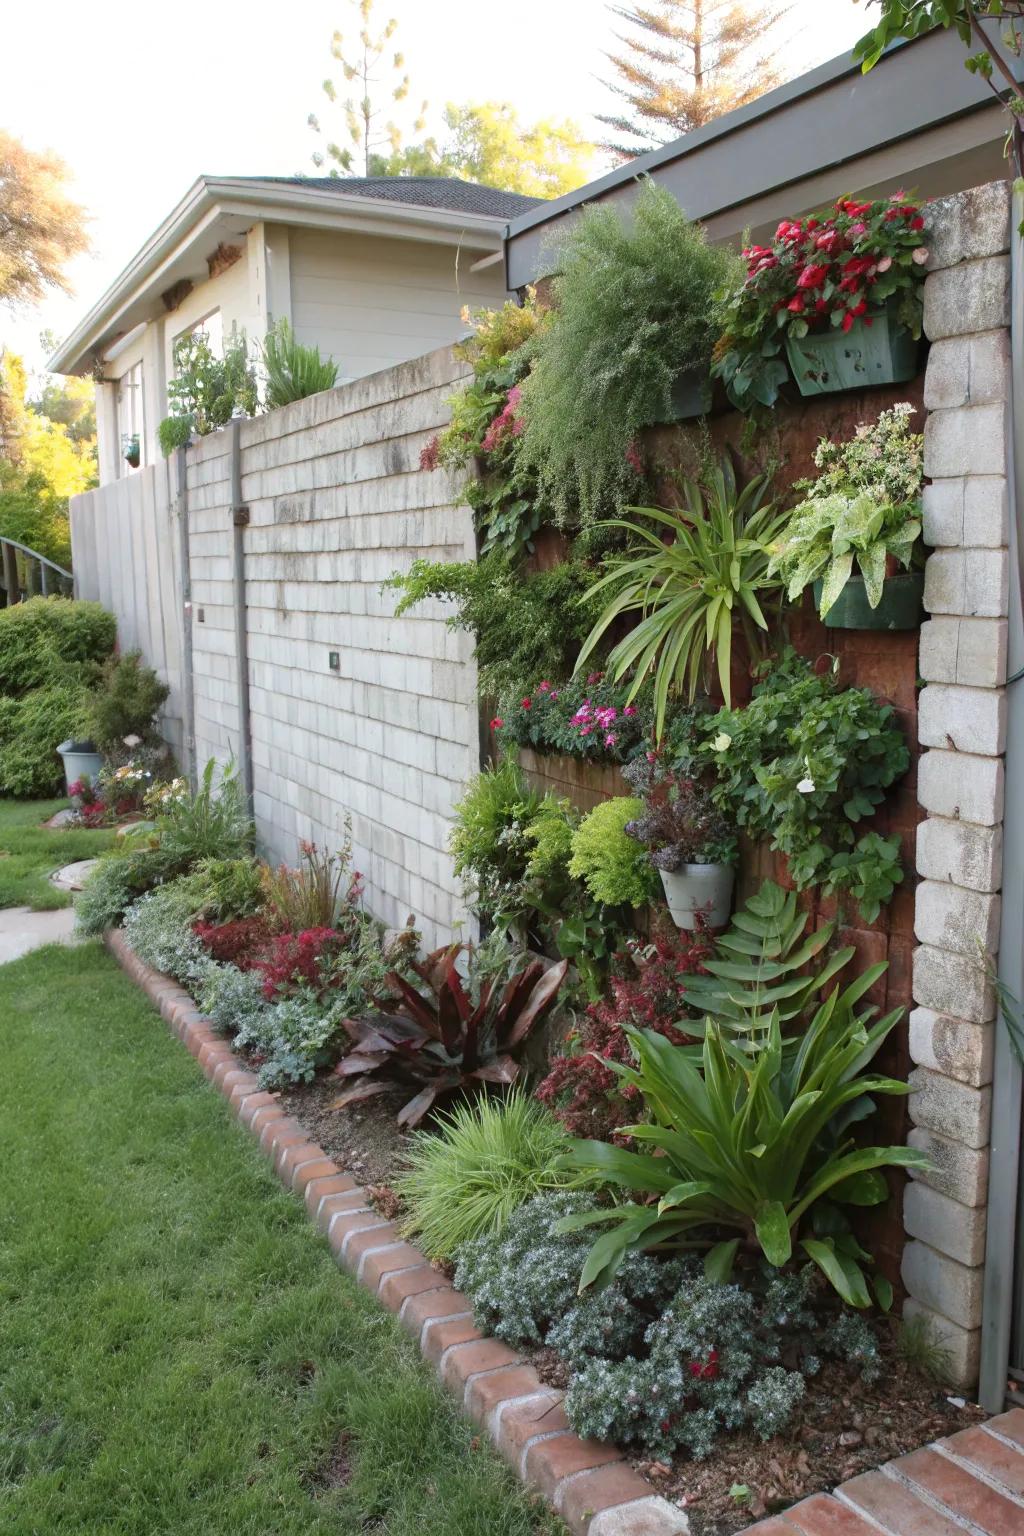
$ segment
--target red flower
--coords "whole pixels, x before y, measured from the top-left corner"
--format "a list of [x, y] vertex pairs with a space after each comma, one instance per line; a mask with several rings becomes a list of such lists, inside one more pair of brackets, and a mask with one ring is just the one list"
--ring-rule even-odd
[[919, 215], [911, 220], [909, 227], [911, 231], [918, 231], [924, 228], [925, 224], [925, 221], [923, 217]]
[[843, 333], [847, 333], [851, 330], [854, 323], [854, 315], [850, 310], [843, 315], [842, 326]]
[[421, 450], [419, 459], [420, 469], [425, 470], [432, 470], [438, 467], [440, 448], [439, 437], [435, 434]]
[[804, 308], [804, 298], [800, 295], [796, 295], [787, 303], [786, 308], [794, 313], [799, 314], [803, 312]]
[[525, 710], [529, 710], [532, 706], [532, 699], [529, 697], [524, 697], [521, 701], [521, 707]]
[[867, 300], [861, 299], [861, 300], [847, 312], [854, 317], [857, 318], [864, 314], [867, 308]]
[[497, 730], [503, 728], [504, 724], [504, 720], [500, 716], [495, 716], [490, 720], [489, 725], [491, 730]]
[[808, 265], [803, 270], [797, 280], [797, 288], [809, 288], [822, 287], [828, 275], [828, 267], [824, 265]]
[[719, 1371], [718, 1362], [719, 1358], [717, 1350], [712, 1348], [709, 1353], [706, 1361], [688, 1361], [688, 1370], [691, 1376], [697, 1379], [712, 1380], [718, 1377]]

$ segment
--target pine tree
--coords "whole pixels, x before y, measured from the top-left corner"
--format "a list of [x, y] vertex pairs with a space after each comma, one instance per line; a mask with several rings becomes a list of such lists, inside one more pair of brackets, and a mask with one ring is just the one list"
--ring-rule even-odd
[[765, 93], [781, 81], [770, 36], [789, 7], [746, 0], [650, 0], [649, 5], [610, 5], [611, 13], [637, 30], [640, 35], [615, 33], [628, 52], [607, 54], [618, 78], [607, 83], [614, 94], [629, 103], [633, 115], [598, 115], [614, 135], [600, 145], [621, 163], [684, 134]]
[[[381, 81], [379, 66], [393, 70], [398, 76], [397, 83], [387, 86], [391, 101], [400, 102], [408, 98], [410, 77], [404, 73], [404, 57], [398, 50], [387, 61], [388, 46], [397, 28], [397, 21], [390, 17], [375, 36], [370, 31], [374, 0], [348, 0], [358, 13], [360, 24], [354, 44], [346, 51], [341, 31], [334, 31], [331, 46], [332, 57], [340, 64], [344, 81], [355, 85], [360, 95], [347, 97], [340, 103], [349, 145], [328, 140], [325, 152], [318, 150], [311, 157], [319, 170], [328, 162], [331, 177], [349, 174], [373, 175], [384, 151], [397, 156], [401, 147], [401, 132], [395, 121], [379, 122], [383, 110], [374, 94]], [[338, 91], [334, 81], [327, 77], [321, 87], [332, 106], [338, 105]], [[307, 123], [319, 134], [323, 132], [318, 115], [310, 112]], [[427, 103], [423, 102], [420, 117], [411, 126], [416, 133], [422, 130]]]

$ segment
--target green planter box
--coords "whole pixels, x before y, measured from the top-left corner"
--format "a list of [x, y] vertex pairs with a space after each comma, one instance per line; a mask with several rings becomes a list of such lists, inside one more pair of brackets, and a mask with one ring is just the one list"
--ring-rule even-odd
[[789, 337], [786, 344], [789, 364], [801, 394], [806, 396], [908, 381], [916, 376], [919, 345], [906, 328], [897, 324], [885, 311], [873, 315], [870, 327], [859, 318], [848, 333], [835, 329], [798, 339]]
[[[851, 576], [836, 601], [822, 621], [827, 629], [909, 631], [918, 627], [923, 616], [924, 571], [909, 571], [886, 578], [878, 607], [872, 609], [868, 602], [863, 579], [857, 576]], [[814, 582], [814, 597], [819, 613], [823, 581]]]

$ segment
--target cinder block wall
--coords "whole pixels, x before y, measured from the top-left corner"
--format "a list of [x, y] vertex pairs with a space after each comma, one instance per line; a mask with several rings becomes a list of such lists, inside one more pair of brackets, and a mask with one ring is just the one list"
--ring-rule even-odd
[[926, 382], [924, 540], [933, 548], [926, 565], [925, 605], [930, 617], [921, 629], [918, 799], [927, 816], [918, 828], [913, 1011], [910, 1018], [912, 1144], [928, 1154], [934, 1170], [911, 1180], [905, 1193], [903, 1278], [909, 1295], [904, 1314], [926, 1316], [948, 1348], [959, 1380], [969, 1386], [978, 1376], [988, 1173], [993, 1034], [997, 1009], [988, 971], [998, 945], [1002, 853], [1008, 564], [1009, 322], [1009, 187], [997, 182], [936, 202], [929, 213], [930, 274], [925, 283], [924, 326], [931, 343]]
[[[445, 472], [419, 470], [420, 449], [448, 418], [447, 400], [466, 368], [444, 349], [241, 425], [242, 496], [251, 516], [244, 537], [255, 807], [259, 839], [269, 857], [295, 863], [300, 838], [337, 848], [351, 814], [356, 866], [365, 875], [367, 907], [386, 922], [397, 925], [414, 913], [428, 946], [444, 942], [467, 920], [447, 850], [452, 808], [479, 762], [476, 674], [470, 637], [446, 629], [442, 605], [429, 603], [396, 620], [394, 593], [381, 593], [380, 582], [418, 557], [460, 560], [474, 554], [472, 518]], [[223, 762], [237, 746], [238, 718], [231, 554], [230, 465], [227, 435], [215, 433], [190, 450], [188, 470], [196, 752], [200, 767], [211, 755]]]

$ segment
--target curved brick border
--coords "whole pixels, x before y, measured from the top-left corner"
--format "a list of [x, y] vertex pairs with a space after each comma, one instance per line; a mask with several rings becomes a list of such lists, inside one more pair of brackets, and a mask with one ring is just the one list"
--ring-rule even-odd
[[340, 1264], [399, 1319], [471, 1419], [485, 1431], [520, 1478], [545, 1496], [575, 1536], [684, 1536], [690, 1527], [684, 1514], [653, 1491], [615, 1447], [579, 1438], [570, 1429], [562, 1405], [563, 1394], [543, 1384], [533, 1368], [499, 1341], [483, 1336], [474, 1326], [471, 1305], [394, 1226], [371, 1207], [366, 1192], [316, 1145], [248, 1070], [179, 985], [139, 960], [119, 930], [106, 933], [105, 944], [127, 973], [135, 980], [265, 1152], [285, 1186], [301, 1196]]

